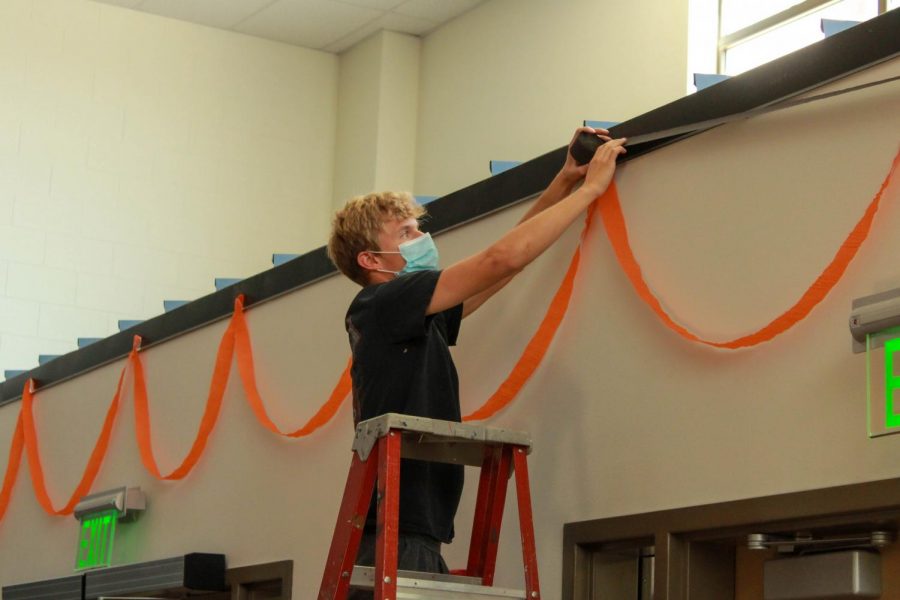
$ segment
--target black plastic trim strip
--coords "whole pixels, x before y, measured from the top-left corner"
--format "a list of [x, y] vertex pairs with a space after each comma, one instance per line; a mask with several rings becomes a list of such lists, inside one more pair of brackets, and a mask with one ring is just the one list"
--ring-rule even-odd
[[[889, 12], [793, 53], [622, 123], [609, 130], [614, 137], [628, 137], [660, 131], [770, 105], [900, 55], [900, 8]], [[65, 355], [0, 384], [0, 406], [18, 399], [28, 378], [34, 379], [38, 388], [58, 383], [126, 356], [130, 351], [134, 334], [142, 336], [144, 348], [230, 316], [235, 298], [244, 293], [248, 307], [311, 284], [336, 272], [322, 247], [167, 313], [155, 317], [127, 330]], [[526, 162], [519, 166], [469, 186], [429, 203], [429, 219], [422, 229], [436, 233], [446, 231], [513, 205], [537, 194], [546, 188], [563, 163], [566, 151], [565, 146]], [[630, 160], [692, 134], [631, 146], [622, 160]]]
[[226, 566], [225, 554], [191, 553], [181, 556], [145, 562], [113, 566], [84, 572], [85, 584], [84, 599], [89, 600], [110, 596], [123, 597], [138, 594], [156, 594], [162, 592], [174, 592], [177, 597], [188, 597], [194, 592], [224, 591], [228, 589], [225, 578]]
[[4, 585], [0, 590], [3, 600], [84, 600], [83, 594], [84, 586], [84, 576], [80, 574], [55, 579], [8, 585]]

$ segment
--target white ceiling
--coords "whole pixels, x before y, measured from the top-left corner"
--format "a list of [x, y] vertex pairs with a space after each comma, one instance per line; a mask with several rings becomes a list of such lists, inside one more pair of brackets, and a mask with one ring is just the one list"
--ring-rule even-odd
[[424, 36], [446, 22], [473, 8], [485, 0], [95, 0], [104, 3], [296, 45], [336, 53], [342, 52], [368, 36], [382, 29], [419, 36]]

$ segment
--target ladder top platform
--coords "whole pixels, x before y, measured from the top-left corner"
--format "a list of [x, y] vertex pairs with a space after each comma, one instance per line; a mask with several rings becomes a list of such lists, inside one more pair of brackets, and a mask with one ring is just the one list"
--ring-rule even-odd
[[[531, 440], [529, 433], [488, 426], [425, 418], [394, 413], [389, 413], [361, 422], [357, 426], [352, 450], [358, 453], [361, 460], [366, 460], [377, 440], [385, 435], [391, 430], [397, 430], [403, 433], [405, 445], [424, 446], [468, 446], [475, 450], [479, 450], [486, 446], [497, 446], [507, 444], [525, 447], [530, 454]], [[462, 464], [470, 464], [467, 459]], [[481, 465], [480, 460], [475, 464]]]

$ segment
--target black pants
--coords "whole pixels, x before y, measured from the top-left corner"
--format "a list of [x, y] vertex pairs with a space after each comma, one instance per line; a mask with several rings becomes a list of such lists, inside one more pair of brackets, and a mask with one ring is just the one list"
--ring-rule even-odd
[[[429, 536], [400, 533], [398, 547], [398, 569], [437, 573], [449, 573], [448, 568], [440, 553], [440, 543]], [[375, 534], [363, 534], [356, 560], [356, 564], [366, 566], [374, 566], [375, 560]], [[357, 590], [351, 589], [347, 600], [371, 600], [375, 597], [371, 590]]]

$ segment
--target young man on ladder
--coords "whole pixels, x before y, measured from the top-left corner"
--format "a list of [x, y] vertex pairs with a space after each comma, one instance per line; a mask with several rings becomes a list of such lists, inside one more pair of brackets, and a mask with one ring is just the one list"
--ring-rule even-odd
[[[374, 193], [352, 199], [335, 215], [327, 252], [340, 271], [363, 287], [350, 305], [345, 322], [352, 350], [353, 412], [355, 423], [390, 412], [459, 422], [461, 418], [457, 375], [448, 346], [455, 345], [461, 321], [512, 280], [515, 275], [552, 245], [592, 202], [605, 191], [614, 174], [617, 155], [624, 153], [624, 139], [610, 140], [606, 131], [581, 127], [574, 136], [585, 130], [606, 140], [588, 165], [578, 166], [569, 151], [563, 168], [515, 228], [485, 249], [439, 271], [438, 254], [430, 235], [420, 231], [418, 219], [426, 212], [408, 194], [392, 192]], [[400, 490], [398, 569], [443, 573], [449, 572], [440, 554], [440, 544], [453, 541], [453, 523], [463, 484], [463, 466], [404, 459], [401, 467]], [[355, 564], [373, 566], [375, 558], [375, 504], [374, 497]], [[351, 599], [372, 598], [372, 592], [351, 592]]]

